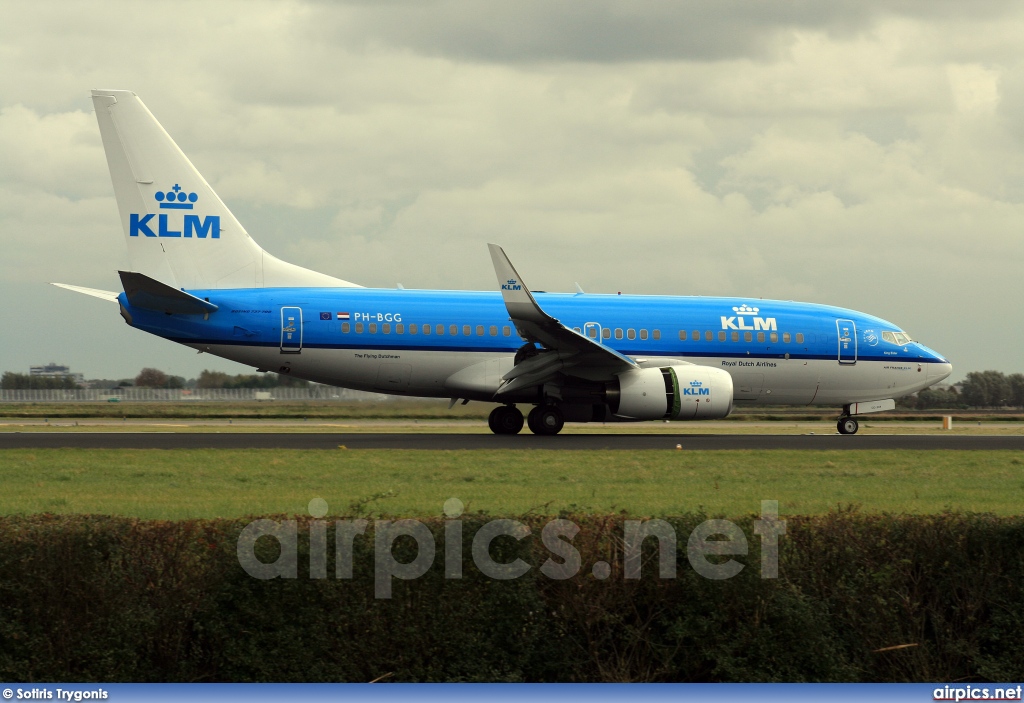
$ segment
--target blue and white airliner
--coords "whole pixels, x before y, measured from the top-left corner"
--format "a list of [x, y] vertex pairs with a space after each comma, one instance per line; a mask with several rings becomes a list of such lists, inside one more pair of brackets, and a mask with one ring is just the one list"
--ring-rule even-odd
[[137, 96], [125, 90], [93, 90], [92, 96], [133, 271], [119, 273], [125, 291], [118, 293], [62, 284], [57, 285], [119, 304], [121, 317], [131, 326], [198, 350], [269, 371], [338, 386], [392, 394], [495, 403], [488, 425], [496, 434], [517, 434], [525, 422], [534, 434], [556, 435], [566, 422], [720, 419], [728, 416], [735, 403], [839, 406], [838, 432], [856, 434], [859, 415], [892, 409], [897, 398], [925, 388], [949, 376], [952, 366], [942, 355], [912, 340], [899, 326], [869, 314], [824, 305], [756, 299], [531, 292], [500, 246], [489, 245], [497, 282], [495, 290], [482, 292], [367, 288], [276, 259], [255, 242]]

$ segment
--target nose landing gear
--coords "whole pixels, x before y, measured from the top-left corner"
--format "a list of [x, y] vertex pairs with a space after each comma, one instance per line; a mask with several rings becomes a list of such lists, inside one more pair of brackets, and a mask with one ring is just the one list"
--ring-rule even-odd
[[838, 420], [837, 425], [838, 433], [846, 435], [851, 435], [856, 434], [859, 428], [859, 424], [856, 419], [846, 416], [848, 417], [842, 417]]

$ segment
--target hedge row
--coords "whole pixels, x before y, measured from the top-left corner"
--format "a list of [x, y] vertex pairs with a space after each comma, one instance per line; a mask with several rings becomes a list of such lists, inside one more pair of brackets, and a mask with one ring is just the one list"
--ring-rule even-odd
[[[761, 579], [759, 542], [750, 517], [736, 520], [750, 543], [749, 555], [733, 557], [747, 566], [733, 579], [707, 580], [690, 567], [686, 554], [687, 536], [706, 516], [690, 515], [669, 520], [679, 539], [677, 578], [658, 578], [656, 540], [645, 542], [643, 578], [623, 579], [623, 520], [619, 517], [569, 516], [582, 530], [573, 540], [585, 565], [578, 575], [559, 582], [536, 568], [551, 556], [539, 538], [547, 518], [521, 517], [534, 533], [519, 542], [504, 536], [492, 542], [491, 554], [499, 563], [521, 558], [536, 567], [520, 578], [500, 581], [486, 577], [474, 567], [469, 546], [486, 517], [464, 519], [464, 578], [445, 579], [444, 521], [427, 521], [438, 545], [434, 566], [418, 580], [395, 580], [391, 599], [374, 598], [373, 525], [355, 543], [352, 580], [334, 578], [333, 527], [328, 533], [328, 579], [309, 579], [309, 523], [299, 520], [298, 579], [257, 580], [241, 569], [236, 554], [238, 533], [250, 520], [165, 522], [91, 516], [0, 517], [0, 679], [12, 681], [368, 681], [384, 676], [389, 681], [845, 681], [1024, 680], [1024, 519], [955, 513], [925, 516], [840, 514], [788, 519], [777, 579]], [[394, 542], [395, 558], [408, 563], [416, 553], [411, 537]], [[264, 562], [276, 558], [278, 544], [263, 537], [256, 546]], [[612, 564], [610, 577], [599, 581], [588, 567], [600, 559]]]

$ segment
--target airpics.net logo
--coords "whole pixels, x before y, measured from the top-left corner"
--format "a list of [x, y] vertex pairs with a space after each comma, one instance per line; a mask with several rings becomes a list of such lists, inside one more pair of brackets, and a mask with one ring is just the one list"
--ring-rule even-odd
[[[437, 548], [433, 531], [416, 519], [376, 520], [373, 525], [374, 587], [375, 599], [390, 599], [394, 579], [413, 580], [426, 574], [434, 564]], [[298, 520], [257, 519], [246, 525], [235, 543], [238, 563], [251, 577], [262, 580], [298, 578]], [[748, 539], [740, 527], [727, 519], [709, 519], [696, 526], [686, 539], [686, 559], [699, 576], [713, 580], [729, 579], [741, 572], [746, 566], [731, 557], [748, 555]], [[641, 579], [643, 543], [653, 537], [658, 545], [658, 576], [663, 579], [676, 579], [678, 535], [670, 522], [660, 519], [623, 520], [622, 574], [625, 580]], [[492, 557], [491, 544], [502, 535], [519, 542], [533, 534], [531, 527], [515, 519], [494, 519], [483, 524], [471, 538], [472, 562], [482, 575], [497, 580], [512, 580], [523, 576], [535, 567], [520, 558], [500, 563]], [[540, 530], [541, 543], [550, 555], [539, 567], [541, 574], [556, 581], [575, 577], [584, 567], [580, 551], [571, 543], [581, 529], [569, 519], [552, 519]], [[786, 522], [778, 518], [778, 501], [761, 501], [761, 518], [753, 521], [753, 534], [760, 539], [760, 578], [778, 578], [779, 537], [786, 534]], [[445, 579], [462, 579], [464, 564], [463, 503], [455, 497], [444, 502], [443, 554]], [[328, 572], [328, 522], [320, 519], [327, 515], [328, 503], [316, 497], [309, 504], [309, 570], [310, 579], [326, 579]], [[368, 519], [346, 519], [334, 521], [335, 579], [353, 579], [355, 539], [367, 540]], [[274, 562], [261, 562], [256, 553], [256, 542], [264, 537], [277, 541], [280, 550]], [[416, 557], [407, 563], [397, 560], [393, 550], [396, 539], [411, 538], [416, 544]], [[603, 581], [612, 576], [612, 563], [597, 560], [589, 569], [594, 578]]]
[[[130, 213], [129, 237], [179, 238], [194, 239], [220, 239], [220, 216], [212, 215], [203, 217], [192, 214], [184, 214], [181, 221], [167, 213], [141, 215]], [[198, 195], [194, 192], [187, 192], [177, 183], [167, 191], [156, 191], [153, 198], [159, 203], [159, 209], [170, 210], [192, 210], [198, 200]]]

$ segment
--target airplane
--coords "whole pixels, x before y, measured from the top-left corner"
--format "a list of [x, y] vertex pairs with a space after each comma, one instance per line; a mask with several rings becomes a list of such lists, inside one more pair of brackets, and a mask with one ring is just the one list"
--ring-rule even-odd
[[953, 367], [945, 357], [915, 341], [897, 325], [865, 313], [827, 305], [747, 298], [620, 295], [531, 291], [500, 246], [488, 245], [498, 285], [491, 291], [425, 290], [368, 288], [280, 260], [261, 249], [133, 91], [92, 90], [92, 97], [133, 271], [119, 271], [123, 293], [57, 283], [53, 284], [116, 303], [127, 325], [194, 349], [269, 371], [342, 387], [398, 395], [496, 403], [487, 423], [495, 434], [518, 434], [524, 426], [523, 407], [531, 407], [524, 421], [535, 435], [556, 435], [567, 422], [725, 419], [737, 404], [839, 406], [838, 433], [855, 435], [862, 415], [895, 408], [895, 400], [949, 377]]

